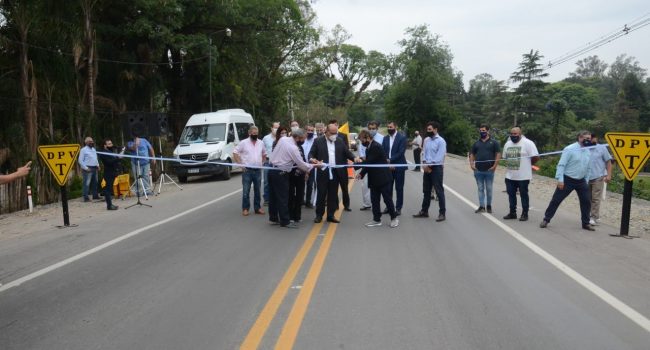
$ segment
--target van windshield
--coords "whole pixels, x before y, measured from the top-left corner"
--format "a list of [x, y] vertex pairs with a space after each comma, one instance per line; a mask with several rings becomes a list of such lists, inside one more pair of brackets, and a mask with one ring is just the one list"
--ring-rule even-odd
[[213, 142], [224, 141], [225, 139], [226, 123], [218, 123], [216, 124], [209, 124], [186, 126], [181, 136], [180, 143], [185, 144], [209, 142]]

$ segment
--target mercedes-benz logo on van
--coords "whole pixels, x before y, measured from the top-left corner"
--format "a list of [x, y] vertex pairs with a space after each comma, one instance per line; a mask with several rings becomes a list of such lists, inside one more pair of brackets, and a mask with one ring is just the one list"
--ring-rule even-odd
[[191, 157], [192, 160], [196, 160], [196, 155], [193, 154]]

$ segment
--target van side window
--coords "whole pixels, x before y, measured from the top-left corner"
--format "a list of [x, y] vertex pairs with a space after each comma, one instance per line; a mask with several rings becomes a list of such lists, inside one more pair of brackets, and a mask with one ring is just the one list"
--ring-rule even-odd
[[228, 143], [236, 141], [235, 140], [235, 134], [234, 127], [234, 123], [232, 123], [228, 125], [228, 132], [227, 141]]
[[249, 129], [252, 124], [248, 123], [236, 123], [237, 133], [240, 141], [245, 139], [248, 138], [248, 133]]

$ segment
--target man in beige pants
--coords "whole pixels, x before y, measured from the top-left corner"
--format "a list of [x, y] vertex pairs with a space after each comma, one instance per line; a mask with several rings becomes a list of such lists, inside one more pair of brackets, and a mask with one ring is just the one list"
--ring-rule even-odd
[[602, 197], [602, 192], [604, 187], [604, 183], [608, 183], [611, 179], [612, 169], [612, 158], [607, 148], [607, 144], [598, 144], [598, 136], [592, 133], [591, 140], [595, 146], [591, 150], [589, 180], [589, 186], [591, 195], [590, 225], [598, 225], [599, 218], [600, 204]]

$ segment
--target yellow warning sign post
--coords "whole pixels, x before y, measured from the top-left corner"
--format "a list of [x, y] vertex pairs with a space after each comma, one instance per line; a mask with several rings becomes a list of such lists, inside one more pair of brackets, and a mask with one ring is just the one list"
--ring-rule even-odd
[[60, 186], [64, 220], [64, 226], [70, 226], [68, 209], [66, 184], [68, 177], [70, 171], [73, 167], [77, 158], [80, 148], [79, 144], [67, 144], [63, 145], [55, 145], [39, 146], [38, 151], [44, 163], [45, 163]]
[[626, 179], [624, 185], [623, 200], [623, 204], [621, 220], [620, 236], [628, 237], [631, 204], [633, 185], [633, 181], [647, 161], [650, 155], [650, 134], [646, 133], [636, 133], [610, 132], [605, 135], [611, 150]]

